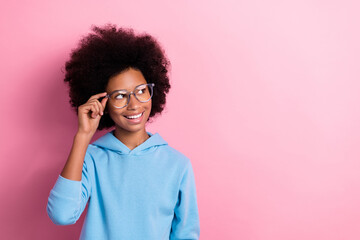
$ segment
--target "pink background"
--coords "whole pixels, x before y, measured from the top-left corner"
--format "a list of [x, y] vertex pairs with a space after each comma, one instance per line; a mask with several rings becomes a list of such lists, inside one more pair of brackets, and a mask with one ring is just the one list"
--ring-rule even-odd
[[[76, 46], [81, 36], [89, 32], [91, 24], [101, 25], [108, 22], [154, 35], [163, 46], [172, 63], [171, 78], [172, 87], [164, 113], [148, 126], [147, 131], [160, 133], [171, 145], [181, 151], [191, 159], [195, 173], [201, 224], [201, 240], [221, 239], [276, 240], [324, 239], [329, 240], [360, 239], [360, 109], [360, 66], [359, 2], [355, 1], [307, 0], [285, 1], [276, 0], [220, 1], [89, 1], [39, 1], [2, 1], [0, 8], [0, 97], [1, 109], [0, 162], [0, 239], [78, 239], [84, 216], [73, 226], [55, 226], [46, 214], [47, 197], [67, 158], [77, 126], [76, 115], [70, 108], [62, 70], [72, 48]], [[105, 133], [101, 131], [94, 139]]]

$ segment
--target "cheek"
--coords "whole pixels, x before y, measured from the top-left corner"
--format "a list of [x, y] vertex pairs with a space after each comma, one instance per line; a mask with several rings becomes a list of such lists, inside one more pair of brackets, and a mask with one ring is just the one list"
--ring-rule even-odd
[[114, 114], [110, 109], [108, 112], [110, 118], [114, 121]]
[[148, 103], [147, 107], [150, 112], [152, 108], [152, 102], [151, 99]]
[[145, 111], [146, 109], [145, 115], [146, 113], [146, 119], [147, 117], [146, 121], [148, 121], [152, 108], [152, 104], [150, 100], [145, 106], [144, 104]]
[[109, 116], [114, 120], [114, 119], [120, 117], [118, 116], [122, 115], [122, 111], [118, 111], [120, 110], [111, 106], [109, 106], [108, 109]]

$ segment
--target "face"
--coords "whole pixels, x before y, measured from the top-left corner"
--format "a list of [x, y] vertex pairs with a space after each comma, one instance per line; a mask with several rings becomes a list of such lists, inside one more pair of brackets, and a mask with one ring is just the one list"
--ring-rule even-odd
[[[120, 109], [113, 106], [110, 99], [107, 104], [108, 111], [110, 116], [115, 123], [115, 126], [118, 131], [133, 132], [145, 131], [145, 124], [149, 117], [151, 110], [152, 101], [151, 99], [147, 102], [143, 103], [138, 101], [133, 94], [130, 96], [130, 100], [127, 106]], [[141, 72], [141, 71], [131, 68], [124, 71], [117, 75], [109, 79], [108, 84], [106, 88], [106, 92], [110, 93], [116, 90], [120, 90], [124, 89], [130, 92], [134, 90], [136, 86], [147, 83], [147, 82]], [[140, 114], [142, 112], [142, 117], [135, 119], [128, 119], [127, 116], [132, 116]]]

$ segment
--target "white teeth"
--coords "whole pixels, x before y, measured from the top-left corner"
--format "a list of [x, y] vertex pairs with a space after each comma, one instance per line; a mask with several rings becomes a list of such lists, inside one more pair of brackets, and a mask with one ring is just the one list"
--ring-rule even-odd
[[140, 114], [132, 116], [124, 116], [127, 118], [136, 119], [134, 118], [139, 118], [142, 114], [141, 112]]

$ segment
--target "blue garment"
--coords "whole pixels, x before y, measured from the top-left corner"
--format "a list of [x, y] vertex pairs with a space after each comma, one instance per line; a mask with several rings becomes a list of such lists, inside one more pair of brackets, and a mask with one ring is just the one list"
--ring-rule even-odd
[[69, 180], [59, 175], [57, 180], [49, 195], [47, 207], [47, 212], [50, 218], [55, 224], [62, 225], [74, 224], [80, 216], [88, 202], [88, 209], [81, 232], [80, 239], [90, 240], [94, 239], [101, 240], [109, 239], [130, 240], [199, 239], [200, 228], [194, 174], [190, 160], [183, 154], [171, 147], [158, 133], [154, 134], [147, 132], [150, 137], [140, 145], [131, 150], [114, 136], [114, 130], [107, 133], [88, 146], [85, 157], [82, 172], [82, 181]]

